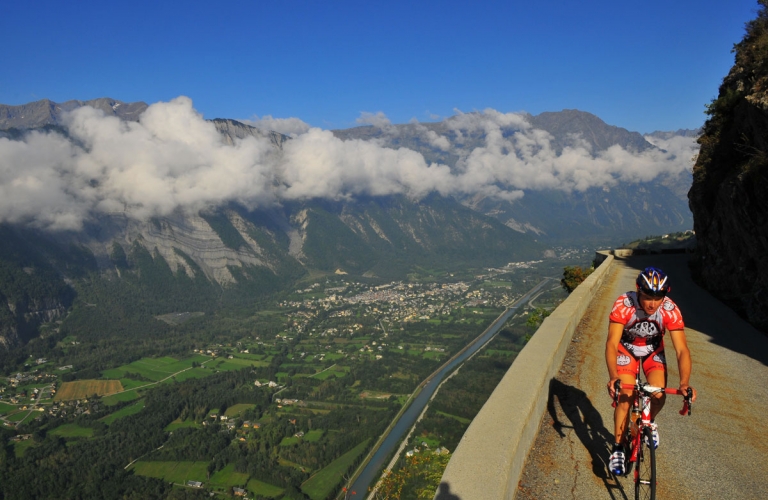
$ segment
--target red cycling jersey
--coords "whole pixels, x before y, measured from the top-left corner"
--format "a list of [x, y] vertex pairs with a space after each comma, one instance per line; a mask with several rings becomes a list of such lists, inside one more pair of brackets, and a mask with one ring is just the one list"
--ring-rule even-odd
[[680, 330], [684, 328], [684, 324], [681, 312], [674, 302], [670, 298], [665, 297], [660, 307], [651, 316], [647, 315], [640, 305], [637, 292], [627, 292], [619, 297], [615, 302], [609, 317], [612, 322], [623, 324], [624, 328], [620, 343], [634, 356], [638, 358], [648, 355], [663, 345], [663, 336], [666, 330]]

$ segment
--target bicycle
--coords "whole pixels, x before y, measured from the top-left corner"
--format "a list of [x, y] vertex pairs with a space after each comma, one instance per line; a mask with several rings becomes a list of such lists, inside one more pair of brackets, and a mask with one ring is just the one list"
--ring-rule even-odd
[[618, 404], [620, 389], [633, 389], [632, 404], [627, 415], [628, 422], [625, 431], [625, 437], [624, 441], [629, 447], [625, 457], [625, 476], [629, 474], [635, 464], [634, 476], [635, 494], [635, 500], [655, 500], [657, 482], [656, 471], [655, 448], [651, 426], [651, 398], [655, 395], [661, 393], [682, 395], [684, 399], [683, 408], [678, 412], [682, 415], [691, 415], [692, 398], [693, 390], [689, 387], [685, 393], [677, 389], [650, 386], [647, 382], [641, 383], [639, 372], [639, 368], [642, 364], [642, 359], [638, 366], [634, 384], [623, 384], [617, 380], [614, 387], [615, 393], [613, 407]]

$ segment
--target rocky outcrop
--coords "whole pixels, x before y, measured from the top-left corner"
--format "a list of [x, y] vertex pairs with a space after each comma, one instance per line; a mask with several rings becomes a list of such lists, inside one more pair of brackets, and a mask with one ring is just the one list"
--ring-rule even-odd
[[16, 106], [0, 105], [0, 129], [27, 129], [41, 127], [48, 125], [60, 125], [63, 114], [83, 106], [89, 106], [102, 111], [107, 115], [116, 116], [127, 121], [138, 121], [140, 115], [148, 106], [143, 102], [125, 103], [118, 100], [107, 98], [100, 98], [87, 101], [71, 100], [60, 104], [46, 99]]
[[181, 267], [190, 277], [194, 277], [195, 271], [179, 253], [186, 255], [200, 268], [209, 280], [224, 286], [235, 282], [229, 267], [240, 267], [247, 265], [270, 267], [261, 256], [262, 251], [254, 240], [247, 235], [246, 228], [248, 223], [234, 213], [226, 215], [249, 244], [236, 249], [228, 248], [216, 232], [203, 217], [197, 214], [179, 212], [169, 216], [140, 221], [117, 214], [101, 219], [98, 235], [81, 241], [95, 254], [104, 268], [113, 245], [116, 241], [125, 248], [130, 248], [134, 243], [138, 243], [152, 253], [157, 252], [175, 273]]
[[693, 171], [693, 182], [689, 195], [689, 204], [694, 216], [694, 226], [697, 238], [697, 259], [696, 274], [702, 284], [714, 294], [731, 305], [757, 327], [768, 333], [768, 69], [768, 1], [760, 0], [761, 8], [756, 19], [747, 24], [747, 32], [743, 40], [735, 46], [735, 64], [721, 85], [718, 96], [708, 108], [709, 117], [699, 141], [701, 149]]
[[620, 127], [609, 125], [593, 114], [573, 109], [556, 112], [546, 112], [530, 117], [529, 121], [535, 128], [544, 130], [553, 135], [553, 146], [558, 153], [562, 152], [563, 148], [570, 145], [572, 136], [579, 136], [590, 145], [592, 151], [603, 151], [616, 144], [620, 145], [627, 150], [638, 152], [654, 148], [639, 132], [632, 132]]
[[8, 309], [8, 312], [13, 319], [9, 321], [0, 321], [0, 347], [10, 348], [24, 343], [37, 334], [38, 329], [41, 324], [48, 323], [61, 319], [66, 315], [69, 303], [65, 304], [60, 297], [44, 297], [39, 299], [29, 299], [17, 302], [8, 301], [0, 306]]
[[[62, 119], [64, 114], [84, 106], [89, 106], [102, 111], [109, 116], [115, 116], [126, 121], [138, 121], [141, 114], [149, 107], [145, 102], [139, 102], [127, 103], [109, 98], [100, 98], [86, 101], [74, 100], [58, 103], [45, 99], [20, 105], [8, 105], [0, 104], [0, 131], [11, 129], [25, 130], [49, 126], [58, 126], [63, 125]], [[230, 145], [234, 144], [235, 140], [248, 137], [265, 138], [269, 139], [276, 148], [281, 149], [288, 136], [272, 131], [267, 131], [230, 119], [213, 119], [211, 121], [222, 135], [224, 142]], [[1, 133], [0, 137], [14, 138], [5, 133]]]
[[258, 138], [269, 138], [273, 145], [282, 150], [282, 145], [288, 138], [288, 136], [272, 131], [267, 131], [230, 119], [217, 119], [210, 120], [222, 135], [227, 144], [233, 145], [236, 139], [243, 139], [250, 136]]
[[18, 330], [15, 325], [7, 324], [0, 324], [0, 348], [4, 348], [9, 349], [15, 347], [20, 344], [19, 339]]

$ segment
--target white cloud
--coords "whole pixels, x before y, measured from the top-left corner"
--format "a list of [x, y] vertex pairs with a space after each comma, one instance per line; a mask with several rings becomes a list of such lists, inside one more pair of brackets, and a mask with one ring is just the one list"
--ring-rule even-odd
[[88, 199], [92, 193], [92, 188], [86, 183], [80, 182], [68, 174], [75, 149], [66, 139], [59, 135], [31, 132], [24, 142], [0, 138], [0, 221], [24, 223], [40, 220], [53, 229], [69, 229], [78, 228], [92, 206]]
[[415, 135], [435, 149], [446, 151], [450, 150], [451, 146], [450, 141], [445, 137], [438, 134], [434, 131], [419, 123], [417, 119], [413, 118], [409, 121], [410, 128], [406, 129], [400, 128], [392, 124], [383, 112], [379, 112], [375, 114], [364, 112], [356, 121], [361, 124], [367, 124], [379, 129], [381, 132], [381, 137], [377, 138], [376, 142], [384, 148], [388, 140], [398, 138], [402, 138], [406, 135]]
[[360, 116], [356, 120], [357, 123], [363, 125], [370, 125], [381, 128], [391, 125], [391, 122], [386, 116], [383, 112], [380, 111], [376, 113], [365, 112], [361, 112]]
[[421, 154], [404, 148], [398, 150], [380, 147], [377, 143], [358, 140], [341, 141], [328, 131], [313, 129], [306, 134], [284, 144], [283, 159], [279, 178], [281, 183], [280, 197], [291, 199], [318, 197], [337, 199], [347, 199], [359, 194], [384, 195], [404, 193], [419, 198], [434, 190], [446, 195], [454, 190], [454, 181], [447, 166], [434, 164], [428, 165]]
[[227, 146], [213, 124], [204, 120], [186, 96], [148, 107], [138, 122], [124, 122], [89, 107], [80, 108], [68, 115], [67, 123], [72, 142], [58, 133], [31, 132], [21, 142], [0, 138], [0, 221], [23, 222], [54, 229], [76, 229], [93, 213], [121, 212], [136, 218], [168, 214], [177, 209], [193, 211], [235, 200], [249, 207], [268, 206], [282, 200], [311, 198], [350, 199], [363, 194], [378, 195], [404, 194], [418, 199], [431, 192], [491, 196], [511, 200], [522, 197], [525, 190], [559, 189], [569, 191], [647, 181], [663, 175], [677, 175], [691, 168], [691, 159], [698, 147], [694, 139], [678, 137], [663, 141], [649, 138], [660, 148], [632, 154], [617, 145], [595, 154], [578, 136], [558, 155], [547, 132], [532, 128], [525, 115], [487, 110], [480, 113], [460, 113], [443, 123], [444, 136], [419, 123], [412, 123], [408, 130], [433, 147], [460, 157], [454, 168], [427, 162], [421, 154], [405, 148], [395, 149], [382, 146], [402, 132], [381, 113], [361, 115], [361, 119], [382, 129], [382, 137], [376, 141], [340, 140], [329, 131], [309, 127], [298, 119], [261, 118], [260, 123], [271, 130], [279, 128], [268, 124], [284, 124], [295, 136], [279, 151], [266, 139], [249, 137]]
[[509, 190], [533, 190], [550, 189], [583, 191], [593, 187], [611, 187], [620, 182], [627, 183], [647, 182], [661, 175], [677, 175], [692, 166], [691, 159], [698, 147], [693, 139], [677, 137], [667, 141], [658, 141], [658, 146], [667, 150], [649, 149], [641, 153], [632, 153], [616, 145], [594, 154], [586, 141], [579, 137], [571, 137], [571, 145], [556, 153], [549, 133], [532, 128], [525, 115], [513, 113], [503, 114], [492, 109], [480, 113], [458, 114], [447, 122], [460, 141], [469, 140], [471, 135], [482, 137], [482, 144], [464, 153], [457, 166], [461, 173], [458, 177], [462, 184], [462, 191], [469, 193], [487, 186], [503, 186]]
[[310, 126], [299, 118], [274, 118], [270, 115], [266, 115], [260, 118], [256, 116], [249, 120], [243, 120], [244, 123], [266, 131], [272, 131], [293, 137], [300, 135], [309, 131]]

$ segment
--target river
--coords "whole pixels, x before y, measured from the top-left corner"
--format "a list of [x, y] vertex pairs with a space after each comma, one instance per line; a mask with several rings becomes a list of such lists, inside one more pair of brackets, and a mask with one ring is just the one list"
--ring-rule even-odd
[[454, 370], [463, 362], [490, 341], [509, 318], [535, 294], [543, 288], [552, 278], [546, 278], [529, 291], [496, 319], [486, 330], [462, 351], [429, 377], [422, 384], [423, 388], [410, 405], [393, 426], [379, 448], [370, 459], [361, 473], [354, 482], [346, 498], [362, 499], [367, 495], [368, 489], [380, 473], [386, 460], [414, 423], [433, 395], [443, 378]]

